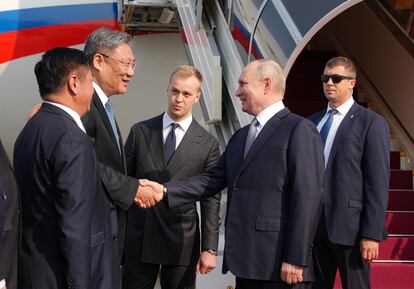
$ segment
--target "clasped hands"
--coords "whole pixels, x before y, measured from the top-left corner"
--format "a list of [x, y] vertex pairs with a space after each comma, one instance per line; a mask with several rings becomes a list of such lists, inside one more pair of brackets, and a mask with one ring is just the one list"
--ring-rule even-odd
[[152, 207], [159, 203], [163, 198], [164, 194], [163, 190], [164, 186], [156, 182], [150, 181], [146, 179], [140, 179], [139, 182], [139, 186], [136, 195], [134, 199], [135, 203], [141, 208], [143, 208], [143, 209]]

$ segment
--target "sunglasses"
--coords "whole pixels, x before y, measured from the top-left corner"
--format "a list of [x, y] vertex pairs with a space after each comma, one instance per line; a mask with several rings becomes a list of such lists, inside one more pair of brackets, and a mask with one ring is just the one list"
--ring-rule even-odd
[[340, 83], [342, 80], [346, 79], [351, 80], [355, 78], [349, 76], [335, 75], [337, 74], [331, 75], [322, 74], [321, 77], [321, 81], [324, 83], [326, 83], [330, 80], [328, 79], [332, 79], [332, 82], [338, 84], [336, 83]]

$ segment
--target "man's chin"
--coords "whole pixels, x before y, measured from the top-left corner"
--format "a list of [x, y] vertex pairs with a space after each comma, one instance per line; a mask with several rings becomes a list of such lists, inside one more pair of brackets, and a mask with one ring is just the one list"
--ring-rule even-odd
[[116, 94], [124, 94], [128, 92], [128, 88], [126, 87], [121, 87]]

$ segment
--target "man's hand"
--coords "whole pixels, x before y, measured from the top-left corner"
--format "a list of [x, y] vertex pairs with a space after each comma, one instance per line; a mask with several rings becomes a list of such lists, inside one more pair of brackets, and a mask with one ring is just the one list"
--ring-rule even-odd
[[161, 191], [160, 193], [153, 189], [153, 187], [158, 187], [155, 185], [159, 185], [159, 184], [145, 180], [139, 180], [140, 185], [138, 188], [137, 193], [134, 200], [135, 200], [136, 204], [142, 208], [149, 208], [154, 206], [162, 200], [163, 196], [163, 187], [161, 184]]
[[201, 254], [196, 267], [196, 273], [206, 274], [210, 272], [212, 270], [216, 268], [216, 256], [206, 251], [203, 251]]
[[360, 248], [362, 259], [363, 261], [368, 263], [373, 261], [377, 259], [379, 254], [379, 242], [375, 240], [370, 239], [362, 238], [360, 242]]
[[[43, 103], [39, 103], [35, 105], [31, 108], [31, 109], [27, 116], [28, 121], [29, 120], [39, 111], [42, 104]], [[0, 289], [4, 289], [2, 288], [0, 288]]]
[[303, 281], [303, 271], [304, 267], [283, 262], [281, 268], [281, 279], [288, 284], [294, 284], [299, 283]]

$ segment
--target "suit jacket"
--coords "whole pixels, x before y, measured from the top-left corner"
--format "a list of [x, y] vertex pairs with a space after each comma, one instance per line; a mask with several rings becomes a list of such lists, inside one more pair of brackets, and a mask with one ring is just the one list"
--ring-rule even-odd
[[[3, 232], [4, 221], [5, 219], [5, 215], [6, 199], [5, 194], [1, 194], [0, 197], [0, 232]], [[4, 247], [2, 247], [3, 243], [2, 237], [0, 237], [0, 243], [1, 253], [3, 253], [4, 249]], [[5, 280], [5, 274], [4, 272], [0, 272], [0, 281], [3, 280]], [[1, 183], [0, 184], [0, 192], [4, 192], [4, 189]]]
[[102, 179], [111, 196], [116, 206], [118, 218], [118, 248], [121, 259], [124, 251], [126, 225], [126, 211], [133, 203], [138, 185], [138, 180], [126, 177], [125, 157], [122, 139], [118, 125], [117, 128], [120, 139], [121, 154], [118, 148], [117, 142], [104, 107], [96, 92], [95, 92], [92, 99], [90, 111], [82, 118], [87, 134], [92, 138], [94, 145], [98, 161], [105, 166], [100, 166]]
[[[338, 128], [332, 147], [326, 169], [324, 185], [324, 214], [328, 236], [331, 242], [342, 245], [354, 246], [361, 236], [380, 241], [385, 239], [387, 234], [384, 227], [388, 197], [389, 183], [389, 132], [387, 123], [383, 118], [374, 112], [354, 103]], [[317, 125], [327, 111], [322, 110], [309, 118]]]
[[[127, 161], [128, 174], [135, 177], [153, 180], [161, 183], [199, 174], [216, 163], [219, 157], [219, 150], [218, 141], [193, 119], [192, 123], [167, 166], [164, 157], [163, 132], [163, 114], [156, 117], [134, 125], [131, 130], [125, 146]], [[192, 203], [172, 209], [168, 208], [168, 203], [164, 201], [152, 208], [143, 210], [136, 206], [129, 209], [127, 236], [127, 257], [146, 263], [150, 263], [170, 265], [188, 265], [199, 257], [200, 249], [200, 236], [196, 204]], [[217, 250], [219, 229], [219, 211], [221, 194], [219, 193], [201, 202], [202, 249], [213, 249]]]
[[0, 198], [2, 201], [4, 206], [2, 210], [3, 216], [3, 229], [0, 230], [0, 239], [2, 244], [0, 247], [0, 280], [6, 278], [6, 283], [8, 289], [16, 289], [17, 287], [18, 256], [19, 238], [19, 197], [18, 190], [13, 171], [9, 159], [1, 141], [0, 142]]
[[64, 111], [50, 104], [43, 104], [38, 113], [30, 119], [18, 137], [14, 151], [14, 165], [18, 184], [21, 191], [22, 207], [22, 246], [21, 261], [22, 289], [95, 288], [99, 289], [120, 288], [120, 272], [115, 238], [117, 234], [115, 210], [105, 193], [99, 179], [99, 174], [93, 145], [88, 136], [81, 131], [74, 120]]
[[243, 155], [248, 126], [239, 130], [233, 135], [220, 159], [218, 164], [201, 175], [179, 182], [174, 181], [166, 184], [169, 203], [171, 207], [177, 207], [190, 201], [208, 196], [227, 187], [228, 191], [223, 272], [231, 271], [237, 277], [260, 280], [280, 281], [280, 270], [282, 261], [307, 267], [304, 274], [304, 281], [314, 280], [311, 257], [311, 245], [320, 215], [323, 174], [324, 165], [321, 139], [313, 124], [285, 108], [279, 112], [268, 121], [252, 145], [244, 160]]

